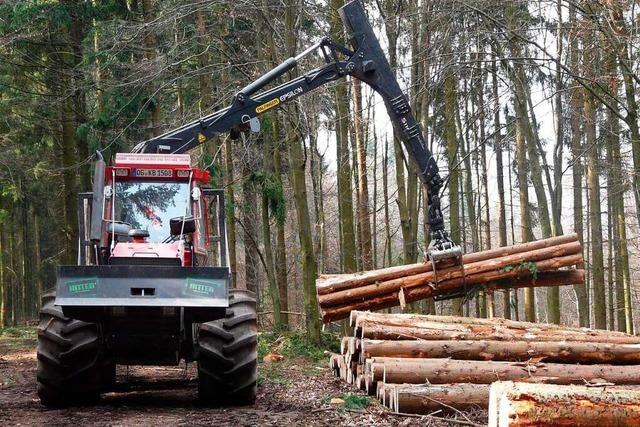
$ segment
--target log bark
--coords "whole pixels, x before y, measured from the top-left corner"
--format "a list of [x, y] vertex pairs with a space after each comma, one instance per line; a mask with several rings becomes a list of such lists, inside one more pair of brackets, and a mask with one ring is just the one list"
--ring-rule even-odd
[[385, 363], [400, 363], [407, 364], [420, 363], [420, 359], [405, 358], [395, 357], [375, 357], [364, 360], [364, 366], [363, 371], [370, 377], [372, 382], [378, 382], [383, 380], [384, 372], [384, 367]]
[[616, 331], [609, 331], [580, 327], [571, 327], [552, 324], [548, 324], [518, 321], [500, 318], [487, 319], [467, 317], [435, 315], [424, 315], [405, 313], [374, 313], [366, 311], [352, 311], [350, 318], [350, 325], [355, 328], [359, 327], [360, 322], [374, 322], [382, 324], [402, 326], [416, 325], [415, 322], [426, 321], [433, 323], [443, 323], [453, 325], [474, 325], [503, 326], [515, 329], [529, 329], [534, 328], [544, 330], [555, 330], [572, 331], [590, 333], [600, 333], [608, 335], [614, 335], [631, 336], [625, 333]]
[[[524, 274], [519, 268], [508, 271], [495, 271], [482, 273], [475, 275], [438, 282], [437, 288], [428, 284], [390, 293], [383, 296], [368, 299], [364, 301], [355, 302], [335, 307], [322, 307], [322, 319], [325, 323], [350, 317], [351, 310], [376, 310], [400, 305], [399, 294], [403, 292], [404, 302], [408, 303], [439, 295], [448, 291], [459, 290], [467, 286], [487, 283], [510, 278], [531, 276], [531, 274]], [[537, 272], [544, 272], [574, 265], [583, 261], [582, 253], [540, 261], [533, 263]], [[537, 281], [531, 284], [537, 286]]]
[[623, 366], [607, 365], [584, 365], [541, 363], [531, 363], [484, 361], [469, 361], [434, 359], [419, 359], [420, 363], [384, 362], [384, 382], [391, 383], [429, 384], [464, 383], [489, 384], [498, 380], [505, 380], [531, 382], [551, 382], [555, 384], [582, 384], [586, 381], [609, 382], [617, 385], [634, 384], [640, 384], [640, 366], [636, 365]]
[[485, 409], [488, 407], [490, 386], [487, 384], [479, 384], [459, 383], [454, 384], [412, 385], [398, 385], [391, 390], [393, 405], [392, 409], [396, 412], [418, 414], [428, 414], [434, 411], [441, 410], [446, 412], [454, 410], [467, 410], [475, 408], [480, 408]]
[[503, 341], [563, 341], [620, 344], [640, 344], [640, 337], [628, 335], [619, 335], [614, 333], [609, 336], [605, 334], [584, 332], [564, 331], [545, 331], [534, 329], [526, 329], [522, 330], [505, 328], [500, 326], [493, 327], [489, 326], [471, 326], [462, 331], [456, 330], [429, 329], [417, 327], [390, 326], [366, 322], [361, 324], [358, 337], [382, 340], [476, 340]]
[[489, 403], [489, 427], [506, 427], [544, 425], [581, 426], [640, 426], [640, 391], [636, 390], [606, 387], [569, 386], [504, 382], [496, 382], [491, 385]]
[[545, 260], [581, 253], [581, 242], [577, 241], [566, 243], [561, 245], [508, 255], [508, 256], [475, 262], [464, 266], [464, 272], [457, 267], [444, 269], [437, 272], [437, 284], [436, 280], [436, 272], [430, 271], [415, 275], [411, 275], [388, 281], [331, 293], [326, 295], [319, 295], [319, 304], [324, 307], [339, 305], [343, 305], [350, 302], [361, 301], [400, 290], [432, 283], [437, 287], [440, 282], [462, 277], [463, 273], [469, 281], [477, 275], [489, 272], [499, 272], [509, 266], [517, 265], [523, 262], [533, 262]]
[[[351, 274], [335, 275], [326, 275], [320, 276], [316, 283], [317, 289], [319, 295], [324, 295], [341, 290], [353, 288], [382, 281], [386, 281], [406, 276], [424, 273], [432, 270], [431, 263], [423, 263], [414, 264], [392, 267], [376, 270]], [[477, 262], [535, 250], [543, 248], [547, 248], [575, 241], [579, 240], [576, 234], [570, 234], [568, 235], [555, 237], [527, 243], [497, 248], [489, 250], [464, 255], [463, 260], [465, 264], [469, 264]]]
[[397, 341], [383, 340], [370, 340], [364, 339], [362, 343], [361, 360], [373, 357], [432, 358], [450, 358], [458, 360], [513, 361], [526, 361], [532, 359], [539, 361], [566, 363], [607, 364], [633, 364], [640, 365], [640, 344], [618, 344], [583, 342], [553, 341], [548, 342], [465, 340], [456, 341], [446, 340], [441, 341], [405, 340]]

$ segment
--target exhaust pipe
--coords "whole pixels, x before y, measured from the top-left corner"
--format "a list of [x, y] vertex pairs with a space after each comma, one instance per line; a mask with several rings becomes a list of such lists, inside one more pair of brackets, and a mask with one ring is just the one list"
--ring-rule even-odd
[[90, 240], [103, 247], [105, 242], [100, 242], [103, 237], [102, 228], [103, 211], [102, 213], [104, 195], [106, 164], [100, 151], [96, 152], [98, 160], [96, 160], [93, 181], [93, 189], [91, 215], [90, 236]]

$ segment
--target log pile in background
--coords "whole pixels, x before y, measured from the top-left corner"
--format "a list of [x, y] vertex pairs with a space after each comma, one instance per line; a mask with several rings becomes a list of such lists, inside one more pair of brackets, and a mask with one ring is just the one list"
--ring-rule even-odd
[[[397, 412], [406, 413], [427, 414], [437, 410], [463, 410], [471, 408], [488, 408], [491, 383], [498, 381], [515, 381], [533, 384], [533, 389], [545, 389], [541, 384], [568, 385], [577, 384], [626, 386], [630, 394], [626, 395], [620, 391], [614, 397], [594, 386], [594, 401], [613, 402], [621, 408], [618, 415], [627, 410], [635, 417], [637, 408], [630, 409], [625, 396], [640, 392], [640, 338], [619, 332], [512, 321], [503, 319], [482, 319], [447, 316], [403, 314], [388, 314], [354, 311], [349, 319], [355, 336], [342, 338], [341, 354], [332, 354], [330, 364], [336, 376], [378, 398], [382, 404]], [[507, 399], [513, 400], [508, 413], [524, 414], [525, 409], [518, 406], [516, 392], [509, 392]], [[538, 408], [519, 417], [531, 417], [544, 411]], [[557, 386], [559, 390], [580, 390], [584, 388], [564, 388]], [[597, 412], [585, 412], [585, 416]]]
[[376, 310], [397, 306], [423, 299], [442, 295], [474, 286], [482, 285], [489, 291], [496, 289], [528, 287], [541, 287], [584, 284], [584, 270], [566, 269], [583, 262], [581, 245], [576, 234], [547, 239], [463, 255], [465, 277], [458, 266], [438, 269], [436, 276], [430, 263], [420, 263], [352, 274], [329, 275], [321, 276], [316, 283], [319, 302], [324, 323], [347, 318], [352, 310]]

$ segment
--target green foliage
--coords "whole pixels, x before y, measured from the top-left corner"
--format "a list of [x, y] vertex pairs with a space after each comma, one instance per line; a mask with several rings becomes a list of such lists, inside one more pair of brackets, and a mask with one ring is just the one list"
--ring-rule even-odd
[[27, 326], [22, 327], [12, 327], [0, 328], [0, 338], [13, 338], [28, 339], [32, 339], [37, 337], [37, 333], [36, 328]]
[[324, 405], [330, 404], [332, 398], [337, 397], [344, 401], [343, 407], [346, 409], [355, 410], [361, 410], [366, 408], [372, 404], [372, 401], [369, 397], [352, 393], [348, 393], [344, 395], [340, 396], [325, 395], [321, 398], [320, 403]]
[[220, 166], [219, 163], [215, 162], [213, 157], [209, 152], [204, 152], [201, 158], [200, 166], [205, 169], [210, 173], [210, 185], [215, 188], [221, 188], [223, 180], [223, 170]]
[[231, 199], [233, 198], [226, 197], [225, 200], [225, 213], [228, 218], [233, 217], [235, 209], [235, 204], [234, 200]]
[[319, 346], [309, 342], [304, 333], [281, 333], [274, 332], [270, 333], [260, 333], [258, 340], [258, 360], [261, 360], [277, 345], [277, 352], [287, 358], [297, 358], [301, 357], [316, 363], [320, 362], [326, 359], [324, 352], [327, 350], [334, 352], [339, 352], [340, 348], [340, 341], [338, 336], [330, 333], [323, 333], [321, 337], [322, 344]]
[[270, 216], [275, 219], [278, 224], [284, 224], [286, 217], [286, 201], [284, 196], [284, 192], [281, 181], [273, 174], [265, 171], [261, 171], [257, 172], [253, 172], [247, 179], [255, 183], [260, 187], [263, 197], [267, 198], [269, 205]]
[[258, 361], [262, 361], [263, 359], [269, 351], [274, 341], [274, 334], [270, 334], [260, 333], [258, 336], [258, 342], [257, 346], [258, 356]]
[[76, 130], [76, 134], [78, 138], [82, 139], [86, 139], [88, 136], [91, 128], [89, 123], [83, 123], [78, 126]]
[[363, 409], [371, 405], [371, 400], [369, 397], [350, 393], [343, 396], [344, 404], [345, 408], [350, 409], [356, 410]]
[[309, 359], [315, 362], [317, 362], [325, 358], [324, 353], [324, 349], [309, 342], [305, 335], [300, 335], [296, 334], [288, 337], [283, 344], [280, 351], [281, 354], [286, 357], [301, 357]]
[[273, 125], [273, 121], [270, 114], [268, 114], [260, 118], [261, 126], [261, 132], [265, 134], [270, 133], [271, 133]]
[[340, 344], [339, 339], [336, 335], [325, 333], [321, 334], [321, 345], [319, 346], [309, 342], [305, 334], [301, 334], [291, 335], [282, 347], [281, 353], [286, 356], [291, 357], [302, 357], [307, 358], [315, 362], [319, 362], [327, 358], [323, 353], [327, 350], [335, 352], [339, 352]]
[[501, 271], [506, 272], [510, 272], [516, 270], [528, 270], [532, 275], [534, 279], [537, 279], [537, 274], [538, 276], [539, 271], [535, 263], [530, 261], [523, 261], [518, 264], [514, 265], [509, 265], [502, 268]]

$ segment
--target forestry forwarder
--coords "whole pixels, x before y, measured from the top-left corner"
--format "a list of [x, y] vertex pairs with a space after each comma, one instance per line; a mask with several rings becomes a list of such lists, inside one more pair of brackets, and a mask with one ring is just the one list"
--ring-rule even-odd
[[[38, 330], [38, 395], [46, 406], [64, 406], [97, 401], [101, 392], [114, 388], [117, 365], [177, 365], [181, 359], [198, 362], [198, 388], [200, 401], [205, 404], [246, 404], [255, 401], [256, 389], [257, 330], [254, 294], [245, 290], [230, 289], [222, 190], [205, 189], [209, 179], [208, 172], [192, 167], [188, 151], [218, 135], [229, 132], [234, 139], [247, 130], [259, 131], [258, 115], [330, 82], [349, 76], [365, 82], [381, 95], [398, 136], [404, 143], [429, 193], [429, 221], [432, 238], [427, 255], [434, 266], [443, 262], [462, 266], [461, 249], [448, 238], [440, 208], [439, 192], [443, 183], [436, 163], [425, 144], [421, 130], [398, 84], [360, 3], [354, 0], [339, 10], [348, 33], [353, 50], [324, 39], [294, 58], [290, 58], [238, 92], [230, 106], [158, 137], [141, 143], [130, 153], [117, 153], [113, 166], [107, 167], [100, 155], [95, 168], [93, 193], [79, 193], [79, 266], [58, 266], [56, 291], [44, 295]], [[319, 49], [326, 65], [274, 88], [256, 93], [295, 66], [299, 60]]]

